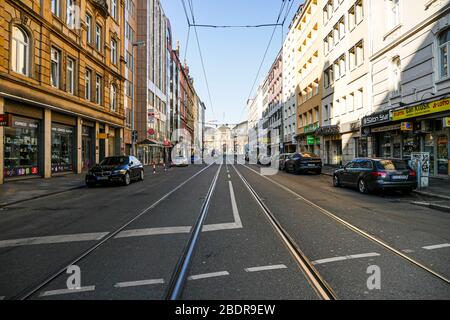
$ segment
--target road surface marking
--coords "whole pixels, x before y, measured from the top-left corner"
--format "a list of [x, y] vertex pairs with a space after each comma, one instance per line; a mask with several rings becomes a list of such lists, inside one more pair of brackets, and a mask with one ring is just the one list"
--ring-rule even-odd
[[228, 175], [228, 179], [231, 179], [231, 177], [229, 173]]
[[141, 229], [124, 231], [118, 234], [115, 238], [125, 238], [135, 237], [152, 236], [159, 235], [182, 234], [189, 234], [191, 231], [191, 227], [190, 227], [184, 226], [186, 227], [175, 227], [157, 228]]
[[405, 253], [414, 253], [415, 251], [410, 249], [401, 250]]
[[221, 272], [210, 273], [206, 274], [196, 275], [188, 277], [188, 280], [198, 280], [212, 278], [217, 277], [228, 276], [230, 272], [224, 271]]
[[381, 255], [377, 253], [365, 253], [367, 254], [362, 254], [352, 255], [346, 256], [336, 257], [325, 259], [317, 260], [312, 262], [313, 265], [325, 264], [327, 263], [343, 261], [348, 260], [366, 258], [373, 257], [377, 257]]
[[82, 287], [78, 289], [64, 289], [58, 290], [46, 291], [40, 294], [40, 297], [45, 297], [59, 295], [71, 294], [75, 293], [88, 292], [95, 291], [95, 286], [89, 286], [87, 287]]
[[153, 279], [151, 280], [144, 280], [140, 281], [126, 282], [118, 283], [114, 286], [117, 288], [123, 288], [134, 287], [143, 286], [156, 285], [165, 284], [164, 279]]
[[266, 271], [283, 269], [287, 269], [287, 266], [285, 265], [272, 265], [270, 266], [265, 266], [248, 268], [244, 269], [245, 271], [250, 273], [251, 272], [257, 272]]
[[0, 300], [4, 300], [5, 298], [5, 296], [0, 296]]
[[445, 248], [450, 247], [450, 244], [448, 243], [444, 244], [435, 245], [431, 246], [423, 247], [423, 249], [428, 250], [433, 250]]
[[100, 240], [105, 237], [109, 233], [91, 233], [89, 234], [81, 234], [65, 235], [42, 237], [26, 238], [22, 239], [6, 240], [0, 241], [0, 248], [22, 246], [44, 244], [49, 244], [66, 243], [73, 242], [92, 241], [96, 241]]
[[242, 228], [242, 222], [239, 213], [235, 196], [233, 185], [231, 181], [229, 181], [229, 188], [232, 206], [234, 221], [234, 223]]

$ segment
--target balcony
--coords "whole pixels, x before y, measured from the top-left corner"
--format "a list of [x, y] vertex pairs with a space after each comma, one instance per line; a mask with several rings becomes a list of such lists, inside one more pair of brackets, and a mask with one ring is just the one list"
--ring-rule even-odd
[[93, 0], [93, 3], [94, 5], [100, 12], [104, 17], [108, 17], [109, 16], [109, 12], [108, 5], [106, 0]]

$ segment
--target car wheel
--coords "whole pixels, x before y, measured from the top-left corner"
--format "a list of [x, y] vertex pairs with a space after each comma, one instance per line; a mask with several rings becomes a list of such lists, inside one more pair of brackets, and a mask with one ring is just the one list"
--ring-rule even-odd
[[336, 175], [334, 175], [333, 178], [333, 186], [337, 188], [337, 187], [341, 187], [341, 183], [339, 177]]
[[144, 172], [142, 169], [140, 172], [139, 181], [144, 181]]
[[130, 185], [131, 181], [130, 174], [127, 172], [124, 177], [123, 184], [126, 186]]
[[367, 194], [368, 192], [367, 186], [366, 183], [364, 179], [360, 179], [358, 183], [358, 188], [359, 192], [363, 194]]

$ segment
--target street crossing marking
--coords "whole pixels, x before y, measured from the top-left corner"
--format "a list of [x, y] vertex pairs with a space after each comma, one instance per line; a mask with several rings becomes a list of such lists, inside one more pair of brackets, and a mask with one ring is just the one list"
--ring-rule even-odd
[[244, 269], [245, 271], [249, 273], [253, 272], [257, 272], [274, 270], [287, 269], [287, 266], [282, 264], [280, 265], [275, 265], [256, 267], [248, 268]]
[[330, 258], [326, 259], [322, 259], [318, 260], [312, 262], [313, 265], [325, 264], [327, 263], [343, 261], [347, 260], [358, 259], [373, 257], [377, 257], [381, 255], [377, 253], [365, 253], [367, 254], [362, 254], [343, 256]]
[[210, 273], [206, 274], [196, 275], [188, 277], [188, 280], [198, 280], [211, 278], [218, 277], [226, 276], [230, 275], [229, 272], [225, 271], [223, 271], [221, 272]]
[[46, 291], [40, 294], [40, 297], [45, 297], [59, 295], [72, 294], [76, 293], [89, 292], [95, 291], [95, 286], [89, 286], [87, 287], [83, 287], [76, 289], [64, 289], [58, 290]]
[[177, 227], [155, 228], [141, 229], [124, 231], [120, 233], [115, 237], [116, 239], [121, 238], [139, 237], [148, 236], [164, 235], [177, 234], [188, 234], [190, 233], [192, 228], [187, 226], [185, 227]]
[[123, 288], [134, 287], [143, 286], [156, 285], [160, 285], [165, 283], [164, 279], [154, 279], [150, 280], [146, 280], [138, 281], [127, 282], [117, 283], [115, 286], [115, 288]]
[[0, 248], [32, 245], [45, 244], [51, 244], [64, 243], [75, 242], [92, 241], [96, 241], [100, 240], [109, 233], [90, 233], [88, 234], [84, 234], [62, 235], [57, 236], [37, 237], [20, 239], [8, 240], [4, 240], [0, 241]]
[[423, 249], [428, 250], [433, 250], [445, 248], [450, 247], [450, 244], [448, 243], [444, 244], [435, 245], [431, 246], [423, 247]]

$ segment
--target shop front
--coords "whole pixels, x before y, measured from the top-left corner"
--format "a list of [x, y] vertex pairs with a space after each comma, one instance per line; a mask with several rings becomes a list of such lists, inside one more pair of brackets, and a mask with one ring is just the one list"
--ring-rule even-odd
[[164, 164], [165, 154], [165, 149], [164, 144], [156, 140], [150, 139], [146, 139], [138, 144], [138, 158], [142, 164], [147, 165], [160, 164]]
[[[449, 161], [450, 137], [450, 124], [448, 119], [450, 116], [450, 99], [442, 99], [396, 110], [388, 111], [384, 112], [383, 121], [370, 121], [370, 119], [375, 119], [378, 115], [373, 115], [362, 120], [363, 132], [368, 133], [372, 139], [373, 153], [374, 157], [402, 159], [408, 161], [411, 159], [411, 154], [417, 152], [426, 152], [430, 154], [430, 172], [433, 176], [446, 175], [450, 175]], [[386, 115], [390, 117], [386, 121]]]
[[321, 155], [323, 163], [329, 165], [342, 165], [342, 137], [340, 131], [340, 126], [336, 125], [326, 126], [318, 128], [316, 132], [316, 136], [321, 138]]
[[305, 126], [302, 130], [303, 132], [296, 136], [298, 143], [301, 152], [310, 152], [319, 155], [320, 153], [321, 141], [320, 136], [317, 136], [316, 133], [319, 128], [319, 123], [309, 125]]
[[74, 170], [74, 162], [75, 154], [74, 156], [75, 149], [74, 147], [76, 143], [75, 138], [75, 128], [68, 126], [55, 123], [52, 123], [52, 146], [51, 151], [52, 173], [73, 172]]
[[39, 176], [42, 170], [41, 166], [40, 155], [41, 151], [39, 147], [41, 138], [41, 131], [40, 120], [12, 115], [10, 126], [4, 127], [4, 175], [5, 179], [18, 177], [33, 176]]

